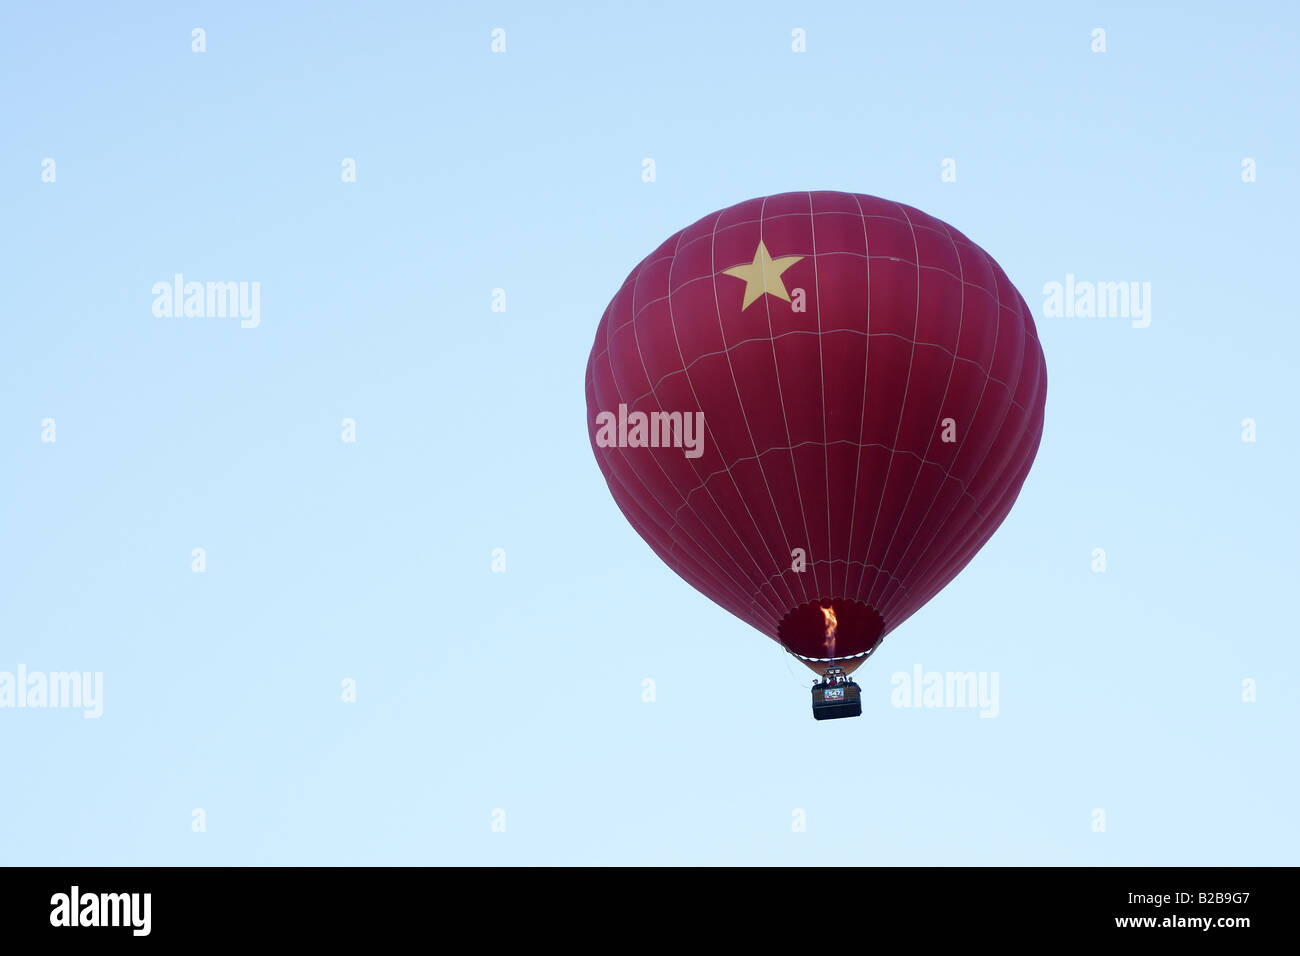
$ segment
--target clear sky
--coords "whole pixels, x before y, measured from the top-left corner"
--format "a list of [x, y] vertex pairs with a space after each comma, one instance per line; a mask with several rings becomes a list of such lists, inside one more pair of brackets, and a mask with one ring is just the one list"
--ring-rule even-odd
[[[0, 381], [0, 672], [102, 672], [102, 716], [70, 708], [0, 708], [0, 862], [33, 864], [484, 863], [1294, 864], [1300, 861], [1297, 785], [1297, 410], [1297, 7], [1278, 1], [1245, 5], [687, 3], [616, 5], [374, 3], [6, 4], [0, 34], [4, 299]], [[599, 315], [628, 272], [667, 236], [711, 211], [757, 195], [836, 188], [908, 202], [952, 224], [995, 257], [1034, 309], [1049, 371], [1046, 430], [1036, 464], [1010, 517], [977, 558], [861, 669], [863, 718], [819, 724], [809, 715], [809, 671], [668, 572], [617, 511], [588, 447], [582, 377]], [[181, 273], [190, 281], [259, 282], [259, 319], [155, 316], [153, 286]], [[969, 707], [894, 707], [892, 675], [917, 669], [998, 675], [997, 717]], [[1150, 283], [1150, 320], [1045, 316], [1045, 285], [1076, 281]]]

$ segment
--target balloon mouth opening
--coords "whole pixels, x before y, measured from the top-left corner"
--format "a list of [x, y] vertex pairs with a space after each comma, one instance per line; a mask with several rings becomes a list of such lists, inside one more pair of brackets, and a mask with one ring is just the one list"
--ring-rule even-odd
[[849, 659], [866, 657], [879, 644], [884, 628], [884, 620], [875, 609], [861, 602], [839, 598], [828, 598], [805, 603], [787, 612], [778, 625], [777, 634], [780, 644], [811, 666]]

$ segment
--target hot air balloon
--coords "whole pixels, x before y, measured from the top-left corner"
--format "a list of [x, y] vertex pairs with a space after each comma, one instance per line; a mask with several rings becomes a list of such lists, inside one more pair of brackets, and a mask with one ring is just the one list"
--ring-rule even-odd
[[823, 677], [813, 692], [815, 716], [845, 716], [861, 710], [851, 673], [895, 630], [960, 572], [1007, 517], [1034, 460], [1043, 428], [1047, 370], [1029, 307], [994, 260], [955, 228], [914, 208], [868, 195], [820, 191], [779, 194], [743, 202], [706, 216], [670, 237], [631, 271], [600, 319], [586, 370], [588, 430], [596, 460], [624, 517], [664, 562], [698, 591], [774, 640]]

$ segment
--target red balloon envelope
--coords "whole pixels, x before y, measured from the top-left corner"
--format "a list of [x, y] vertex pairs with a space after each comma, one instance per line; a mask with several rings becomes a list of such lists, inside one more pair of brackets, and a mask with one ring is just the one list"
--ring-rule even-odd
[[991, 536], [1012, 507], [1036, 454], [1043, 427], [1047, 372], [1029, 307], [991, 257], [951, 226], [909, 206], [869, 196], [835, 192], [800, 192], [754, 199], [711, 214], [673, 236], [633, 269], [601, 318], [586, 371], [588, 426], [598, 464], [621, 511], [661, 559], [698, 590], [822, 672], [831, 660], [849, 671], [959, 572]]

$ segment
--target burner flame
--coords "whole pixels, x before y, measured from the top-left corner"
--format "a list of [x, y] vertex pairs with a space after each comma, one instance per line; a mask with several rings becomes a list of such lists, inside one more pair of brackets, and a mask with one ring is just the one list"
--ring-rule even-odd
[[838, 624], [836, 614], [833, 607], [820, 607], [824, 617], [825, 623], [825, 645], [828, 649], [832, 658], [834, 657], [834, 649], [836, 632]]

